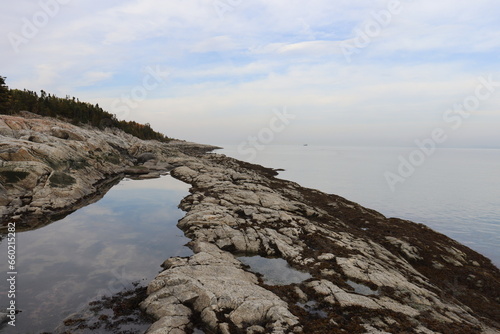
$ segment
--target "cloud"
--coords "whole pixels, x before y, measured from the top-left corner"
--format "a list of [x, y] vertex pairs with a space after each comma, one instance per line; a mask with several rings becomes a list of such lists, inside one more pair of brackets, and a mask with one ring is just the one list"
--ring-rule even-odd
[[83, 75], [83, 78], [80, 84], [82, 86], [89, 86], [101, 81], [106, 80], [112, 77], [114, 73], [110, 72], [105, 72], [95, 71], [93, 72], [88, 72]]
[[[443, 110], [461, 99], [473, 89], [478, 76], [493, 73], [500, 81], [498, 53], [500, 48], [500, 26], [496, 1], [488, 0], [474, 3], [466, 2], [421, 0], [417, 2], [401, 0], [401, 11], [362, 47], [358, 48], [348, 63], [342, 52], [341, 43], [352, 43], [369, 23], [388, 8], [388, 1], [343, 1], [312, 0], [307, 2], [292, 0], [230, 2], [231, 6], [221, 18], [211, 0], [134, 1], [130, 0], [98, 3], [70, 2], [15, 55], [7, 39], [0, 40], [0, 62], [11, 65], [3, 70], [9, 86], [75, 96], [109, 109], [113, 101], [143, 82], [144, 68], [160, 66], [169, 70], [169, 79], [152, 92], [129, 115], [137, 121], [148, 122], [170, 135], [204, 142], [237, 141], [264, 124], [272, 108], [285, 106], [297, 113], [304, 126], [283, 134], [283, 140], [294, 140], [293, 136], [316, 137], [334, 142], [336, 137], [330, 129], [340, 132], [338, 123], [350, 131], [340, 131], [355, 141], [373, 142], [392, 127], [401, 127], [406, 131], [390, 131], [394, 140], [404, 141], [410, 132], [423, 131], [439, 122]], [[23, 17], [31, 17], [40, 7], [29, 0], [21, 0], [14, 5], [5, 4], [0, 27], [2, 31], [20, 31]], [[496, 119], [499, 111], [493, 98], [485, 102], [477, 113], [485, 124]], [[484, 138], [478, 131], [477, 138]]]
[[46, 64], [36, 65], [36, 77], [39, 84], [43, 86], [44, 85], [49, 86], [53, 84], [59, 77], [57, 69], [53, 66]]
[[217, 52], [222, 52], [230, 50], [234, 50], [237, 47], [235, 42], [231, 38], [227, 36], [214, 36], [216, 37], [211, 37], [195, 44], [191, 49], [191, 51], [196, 53]]

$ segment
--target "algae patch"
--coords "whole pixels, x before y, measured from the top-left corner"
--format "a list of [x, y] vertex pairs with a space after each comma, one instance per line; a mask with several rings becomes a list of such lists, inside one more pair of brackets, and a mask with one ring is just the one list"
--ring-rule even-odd
[[0, 177], [5, 183], [9, 184], [16, 183], [20, 181], [25, 179], [29, 174], [28, 172], [18, 171], [0, 171]]
[[50, 186], [55, 187], [65, 187], [70, 186], [76, 183], [76, 182], [75, 178], [65, 173], [59, 172], [54, 172], [49, 179], [50, 183]]

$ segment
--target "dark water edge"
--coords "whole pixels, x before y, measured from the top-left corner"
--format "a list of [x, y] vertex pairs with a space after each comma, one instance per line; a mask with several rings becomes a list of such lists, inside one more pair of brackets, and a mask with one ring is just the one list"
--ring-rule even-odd
[[133, 282], [134, 288], [126, 289], [111, 296], [104, 296], [98, 300], [90, 302], [86, 308], [66, 318], [61, 325], [56, 328], [55, 333], [60, 334], [72, 334], [76, 333], [83, 334], [99, 333], [132, 334], [142, 334], [149, 328], [154, 321], [151, 317], [145, 314], [139, 307], [140, 303], [147, 297], [147, 287]]
[[[166, 258], [173, 256], [189, 256], [193, 252], [184, 245], [189, 241], [175, 225], [184, 214], [177, 206], [188, 193], [189, 185], [165, 175], [159, 179], [137, 181], [125, 179], [115, 186], [100, 200], [76, 211], [62, 219], [35, 230], [16, 233], [17, 259], [16, 305], [19, 312], [16, 317], [16, 328], [5, 324], [0, 327], [0, 333], [52, 333], [69, 316], [94, 310], [100, 304], [101, 313], [95, 314], [104, 326], [97, 331], [103, 333], [118, 333], [117, 329], [104, 328], [111, 323], [118, 324], [125, 318], [140, 319], [141, 314], [124, 314], [113, 320], [114, 312], [133, 308], [131, 300], [143, 293], [144, 287], [161, 270], [160, 265]], [[4, 238], [0, 243], [0, 272], [7, 273], [7, 244]], [[8, 284], [3, 278], [0, 282], [0, 308], [7, 308], [7, 300]], [[123, 332], [143, 332], [149, 325], [133, 326], [122, 321]], [[114, 306], [110, 301], [123, 301]], [[129, 304], [122, 304], [128, 300]]]

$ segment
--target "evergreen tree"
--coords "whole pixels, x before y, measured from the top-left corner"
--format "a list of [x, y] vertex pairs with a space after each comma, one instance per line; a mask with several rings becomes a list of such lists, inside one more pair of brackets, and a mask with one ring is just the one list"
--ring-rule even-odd
[[89, 124], [93, 126], [102, 128], [107, 127], [115, 127], [141, 139], [150, 140], [168, 141], [170, 139], [162, 134], [153, 130], [149, 124], [144, 125], [131, 121], [118, 121], [114, 115], [102, 109], [98, 104], [94, 105], [89, 103], [82, 102], [76, 98], [67, 96], [63, 99], [42, 90], [39, 97], [35, 91], [22, 90], [14, 89], [10, 90], [5, 84], [5, 78], [0, 76], [0, 114], [15, 113], [26, 110], [43, 116], [47, 116], [59, 118], [77, 125], [84, 124]]
[[10, 111], [10, 92], [8, 87], [5, 82], [5, 77], [0, 76], [0, 114], [8, 114]]

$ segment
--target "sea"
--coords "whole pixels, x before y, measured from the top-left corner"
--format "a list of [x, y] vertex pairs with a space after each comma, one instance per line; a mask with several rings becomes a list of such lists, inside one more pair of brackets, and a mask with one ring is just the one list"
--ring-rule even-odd
[[500, 149], [455, 149], [447, 148], [424, 151], [415, 148], [393, 147], [345, 147], [302, 145], [258, 145], [251, 150], [247, 145], [243, 150], [235, 145], [218, 145], [224, 148], [215, 152], [238, 159], [277, 169], [283, 169], [277, 177], [297, 182], [303, 186], [338, 195], [379, 212], [388, 217], [396, 217], [424, 224], [433, 229], [454, 239], [489, 258], [496, 266], [500, 268]]

